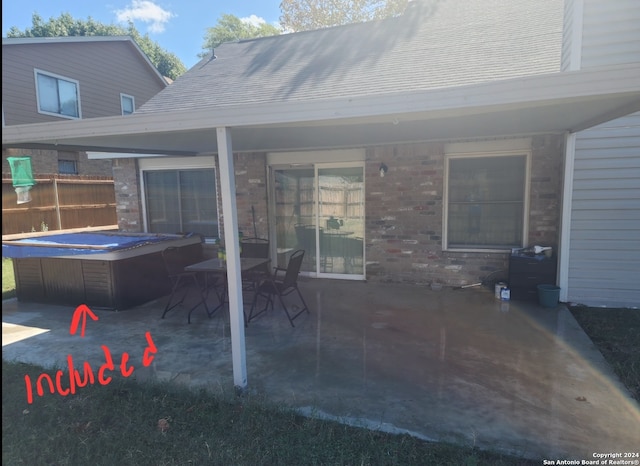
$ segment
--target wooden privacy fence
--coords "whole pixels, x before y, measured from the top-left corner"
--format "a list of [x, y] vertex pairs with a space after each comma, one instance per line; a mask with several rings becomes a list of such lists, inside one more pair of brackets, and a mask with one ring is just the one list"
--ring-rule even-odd
[[2, 235], [25, 233], [36, 231], [58, 230], [113, 225], [117, 223], [114, 182], [112, 178], [78, 175], [66, 177], [57, 174], [45, 177], [36, 177], [36, 184], [30, 191], [32, 201], [22, 204], [17, 204], [17, 196], [10, 178], [3, 178], [2, 183]]

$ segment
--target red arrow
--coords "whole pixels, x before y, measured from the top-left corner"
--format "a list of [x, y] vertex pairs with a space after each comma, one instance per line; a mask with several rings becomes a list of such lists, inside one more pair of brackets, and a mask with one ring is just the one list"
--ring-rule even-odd
[[70, 328], [70, 334], [74, 335], [76, 332], [80, 323], [80, 319], [82, 318], [81, 335], [79, 336], [84, 337], [85, 330], [87, 318], [88, 315], [92, 320], [97, 321], [99, 318], [93, 313], [89, 307], [84, 304], [81, 304], [75, 309], [72, 320]]

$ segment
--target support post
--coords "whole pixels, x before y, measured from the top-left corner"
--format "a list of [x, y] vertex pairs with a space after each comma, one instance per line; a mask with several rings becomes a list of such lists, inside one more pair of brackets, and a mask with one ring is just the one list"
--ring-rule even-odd
[[241, 272], [239, 248], [239, 239], [235, 180], [232, 145], [231, 129], [226, 127], [216, 127], [221, 189], [222, 207], [224, 222], [224, 234], [227, 262], [227, 272], [231, 336], [233, 371], [235, 389], [243, 392], [247, 386], [247, 376], [243, 302], [241, 280]]
[[55, 204], [55, 209], [56, 213], [58, 230], [62, 230], [63, 229], [61, 219], [60, 204], [58, 188], [57, 180], [54, 176], [53, 181], [53, 185]]

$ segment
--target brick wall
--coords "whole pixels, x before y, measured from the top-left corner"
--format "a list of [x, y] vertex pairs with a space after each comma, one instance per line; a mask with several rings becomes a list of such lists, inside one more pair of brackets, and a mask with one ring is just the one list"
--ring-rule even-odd
[[[480, 282], [490, 273], [508, 270], [508, 253], [442, 252], [444, 164], [444, 143], [418, 143], [402, 145], [373, 147], [367, 149], [365, 166], [366, 212], [366, 232], [365, 245], [367, 280], [386, 282], [400, 282], [425, 285], [435, 282], [451, 286], [457, 286]], [[529, 244], [558, 246], [562, 181], [563, 139], [561, 135], [533, 137], [532, 144], [529, 237]], [[255, 214], [257, 236], [268, 238], [267, 174], [264, 154], [235, 154], [234, 159], [239, 229], [248, 237], [254, 235], [252, 206]], [[117, 197], [119, 226], [124, 231], [141, 231], [143, 223], [141, 214], [137, 164], [131, 159], [119, 159], [113, 166]], [[219, 175], [217, 169], [220, 229], [223, 225]], [[381, 162], [389, 168], [384, 177], [380, 177], [379, 170]]]
[[2, 174], [10, 174], [10, 167], [6, 157], [25, 156], [31, 156], [31, 161], [33, 174], [37, 176], [40, 175], [59, 174], [58, 160], [75, 160], [77, 165], [78, 175], [103, 176], [109, 177], [113, 176], [111, 168], [111, 160], [89, 160], [86, 152], [76, 152], [51, 150], [15, 149], [3, 149]]
[[125, 232], [142, 232], [144, 225], [142, 215], [141, 198], [139, 182], [139, 173], [137, 159], [114, 159], [112, 168], [113, 172], [116, 197], [116, 211], [118, 222], [119, 230]]
[[[234, 154], [234, 164], [236, 180], [236, 200], [237, 204], [239, 228], [247, 238], [254, 236], [252, 208], [255, 213], [255, 224], [258, 237], [268, 238], [267, 189], [265, 154]], [[116, 194], [118, 224], [121, 231], [136, 232], [142, 232], [144, 224], [142, 205], [142, 197], [139, 184], [139, 170], [136, 159], [113, 159], [113, 172]], [[218, 208], [220, 223], [219, 227], [222, 235], [224, 225], [219, 168], [216, 165], [216, 177]]]
[[[442, 252], [444, 145], [439, 143], [415, 144], [371, 148], [366, 151], [366, 245], [367, 279], [375, 281], [426, 284], [434, 282], [455, 286], [481, 282], [488, 274], [508, 269], [508, 253]], [[532, 147], [529, 236], [529, 244], [558, 246], [562, 178], [563, 136], [539, 136], [533, 138]], [[388, 171], [384, 177], [379, 176], [380, 163], [387, 165]]]
[[10, 157], [31, 156], [31, 161], [32, 171], [35, 176], [39, 174], [58, 174], [58, 160], [57, 151], [49, 150], [14, 149], [7, 149], [3, 150], [2, 171], [3, 174], [10, 174], [10, 167], [6, 157]]
[[[244, 237], [252, 237], [269, 238], [267, 190], [266, 154], [234, 154], [234, 161], [236, 188], [236, 196], [239, 231], [243, 232]], [[252, 207], [255, 214], [255, 231], [253, 219]], [[220, 204], [218, 212], [223, 212]], [[219, 203], [221, 198], [218, 193]], [[220, 215], [222, 224], [222, 215]]]
[[563, 136], [540, 136], [533, 139], [532, 144], [532, 157], [530, 199], [530, 220], [528, 237], [530, 245], [542, 245], [553, 246], [556, 251], [559, 243], [560, 219], [562, 200], [562, 188], [564, 173], [563, 161], [564, 141]]

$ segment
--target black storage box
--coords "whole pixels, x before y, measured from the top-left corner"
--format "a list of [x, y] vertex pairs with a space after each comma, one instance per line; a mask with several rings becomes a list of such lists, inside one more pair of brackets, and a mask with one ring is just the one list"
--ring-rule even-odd
[[557, 262], [556, 255], [552, 254], [549, 258], [546, 254], [532, 254], [529, 249], [514, 249], [509, 259], [509, 277], [510, 299], [517, 300], [538, 301], [538, 295], [537, 285], [543, 284], [556, 285]]

